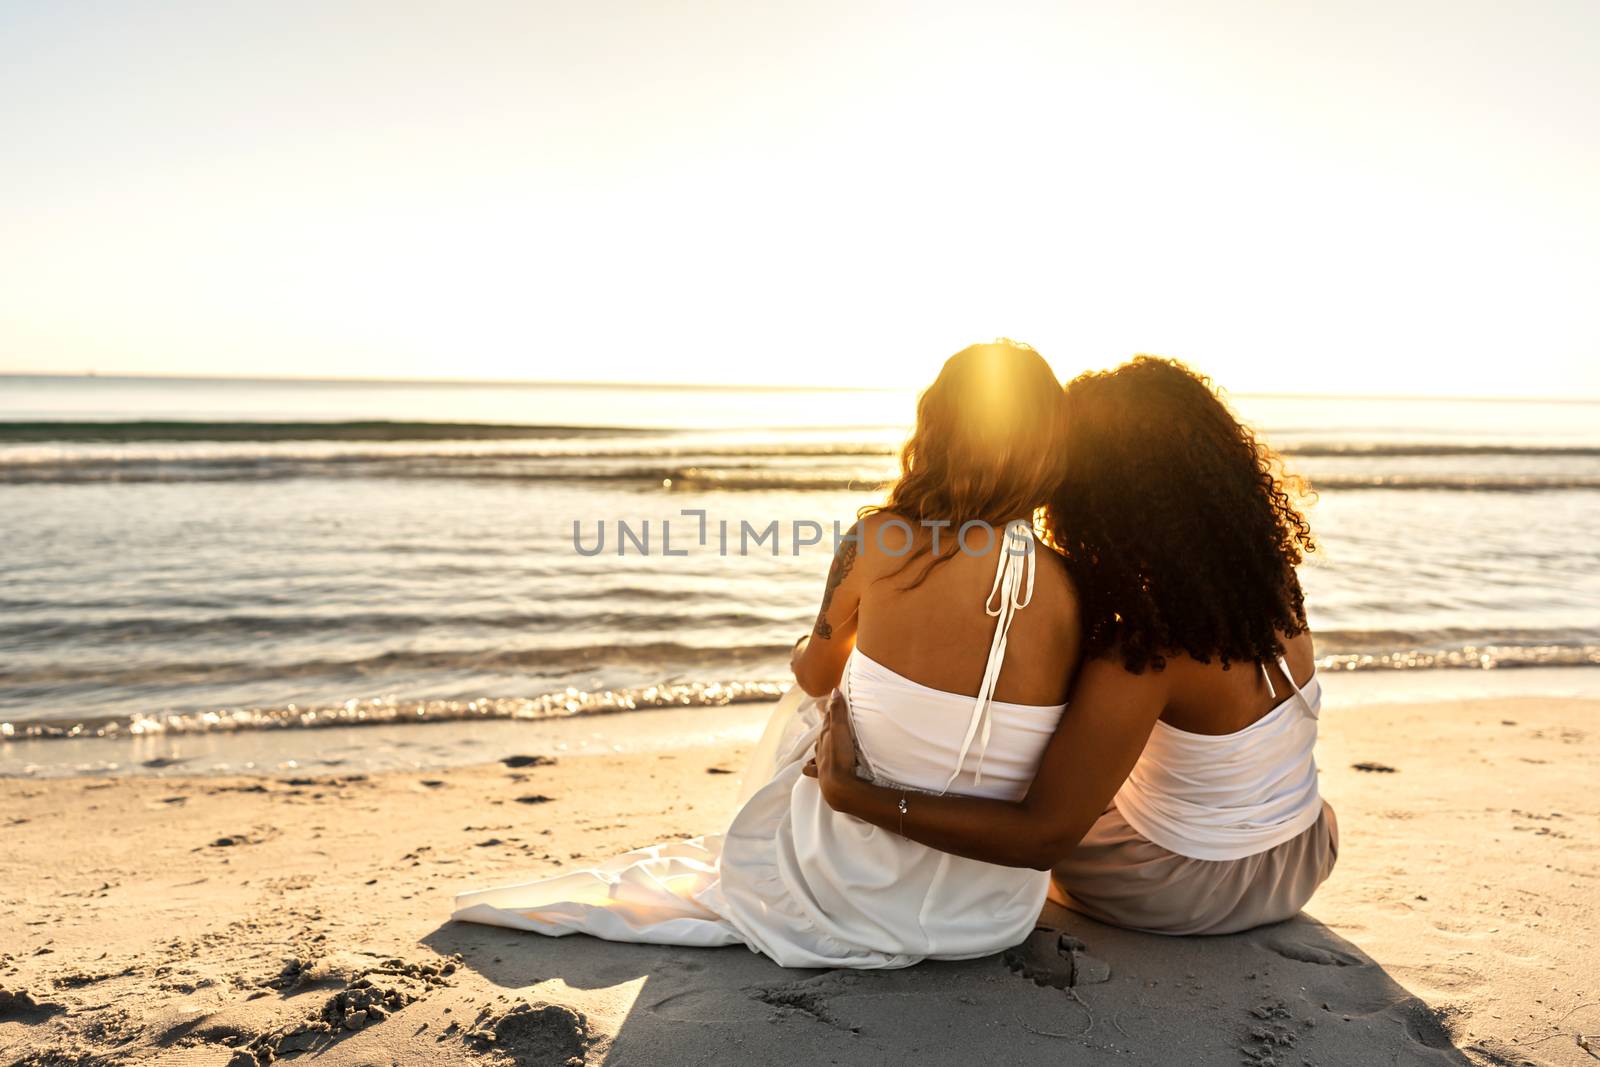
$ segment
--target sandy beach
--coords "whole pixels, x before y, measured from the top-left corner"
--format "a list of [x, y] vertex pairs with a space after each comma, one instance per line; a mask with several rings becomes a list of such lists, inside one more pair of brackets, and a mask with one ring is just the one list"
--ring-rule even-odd
[[566, 871], [630, 848], [718, 829], [730, 810], [745, 750], [735, 747], [517, 760], [444, 772], [305, 777], [0, 780], [0, 1063], [257, 1065], [301, 1055], [327, 1065], [792, 1063], [1591, 1064], [1579, 1036], [1600, 1034], [1600, 862], [1595, 731], [1600, 702], [1540, 698], [1342, 708], [1327, 717], [1319, 750], [1324, 795], [1337, 807], [1343, 837], [1338, 870], [1300, 919], [1219, 939], [1168, 939], [1116, 930], [1050, 907], [1041, 919], [1055, 930], [1004, 956], [890, 972], [785, 971], [744, 949], [692, 950], [537, 937], [447, 921], [454, 891]]

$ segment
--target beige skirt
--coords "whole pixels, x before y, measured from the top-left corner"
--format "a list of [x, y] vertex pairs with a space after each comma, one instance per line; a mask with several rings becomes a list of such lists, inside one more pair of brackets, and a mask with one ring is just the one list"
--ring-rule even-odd
[[1126, 822], [1114, 804], [1100, 817], [1071, 856], [1054, 867], [1051, 899], [1070, 908], [1116, 926], [1169, 935], [1228, 934], [1287, 919], [1298, 913], [1333, 869], [1338, 853], [1338, 824], [1333, 810], [1325, 801], [1318, 821], [1296, 837], [1258, 854], [1227, 861], [1206, 861], [1178, 855], [1145, 839]]

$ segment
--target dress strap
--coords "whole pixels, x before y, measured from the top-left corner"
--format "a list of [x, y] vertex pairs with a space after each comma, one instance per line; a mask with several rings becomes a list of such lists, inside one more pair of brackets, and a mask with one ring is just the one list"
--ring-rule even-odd
[[1262, 674], [1267, 687], [1269, 691], [1269, 696], [1276, 701], [1278, 695], [1265, 663], [1258, 662], [1258, 667]]
[[1007, 525], [1000, 549], [994, 582], [985, 604], [985, 613], [997, 621], [985, 672], [955, 767], [943, 790], [947, 792], [959, 776], [976, 739], [978, 752], [975, 780], [981, 784], [982, 764], [992, 729], [991, 704], [1004, 659], [1009, 630], [1016, 611], [1028, 605], [1033, 594], [1036, 571], [1035, 552], [1031, 523], [1025, 520], [1015, 520]]
[[1299, 700], [1308, 717], [1314, 719], [1318, 718], [1317, 710], [1305, 695], [1302, 689], [1294, 680], [1293, 675], [1286, 660], [1283, 656], [1278, 656], [1277, 663], [1279, 667], [1295, 695]]

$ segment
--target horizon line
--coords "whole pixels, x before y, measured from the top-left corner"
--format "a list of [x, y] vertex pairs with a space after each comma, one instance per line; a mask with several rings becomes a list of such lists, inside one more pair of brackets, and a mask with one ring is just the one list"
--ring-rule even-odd
[[[223, 382], [239, 384], [288, 384], [531, 387], [553, 387], [583, 389], [643, 389], [693, 391], [796, 392], [895, 392], [917, 391], [915, 387], [901, 386], [728, 383], [643, 382], [525, 379], [264, 375], [208, 375], [144, 373], [101, 373], [90, 371], [73, 373], [0, 370], [0, 378], [35, 378], [65, 380], [163, 382]], [[1323, 393], [1233, 390], [1217, 385], [1218, 392], [1233, 396], [1282, 399], [1390, 400], [1454, 402], [1519, 402], [1561, 404], [1600, 404], [1600, 396], [1560, 397], [1533, 395], [1469, 395], [1390, 393]]]

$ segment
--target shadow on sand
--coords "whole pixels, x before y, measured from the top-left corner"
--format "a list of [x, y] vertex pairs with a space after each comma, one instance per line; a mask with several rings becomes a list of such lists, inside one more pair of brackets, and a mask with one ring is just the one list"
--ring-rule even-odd
[[447, 923], [422, 940], [436, 952], [462, 955], [466, 967], [507, 992], [551, 982], [525, 999], [566, 1005], [591, 1015], [597, 1032], [616, 1031], [611, 1043], [590, 1050], [589, 1063], [655, 1065], [687, 1063], [1148, 1064], [1518, 1064], [1531, 1062], [1522, 1051], [1489, 1043], [1457, 1047], [1449, 1017], [1426, 1006], [1360, 950], [1308, 916], [1241, 934], [1203, 938], [1168, 938], [1111, 928], [1050, 904], [1040, 922], [1084, 943], [1076, 953], [1059, 948], [1057, 935], [1037, 936], [1013, 952], [968, 961], [927, 963], [900, 971], [786, 970], [743, 948], [697, 949], [608, 943], [580, 935], [557, 939], [470, 924]]

